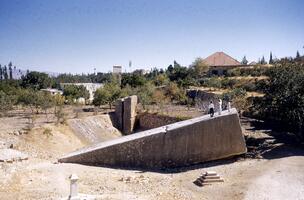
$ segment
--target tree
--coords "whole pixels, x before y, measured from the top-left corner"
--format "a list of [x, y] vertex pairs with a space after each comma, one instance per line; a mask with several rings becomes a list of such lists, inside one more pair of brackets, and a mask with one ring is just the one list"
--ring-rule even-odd
[[153, 101], [159, 106], [161, 112], [163, 112], [164, 105], [168, 100], [168, 99], [165, 94], [163, 90], [155, 90], [152, 97]]
[[88, 90], [82, 85], [65, 85], [63, 89], [63, 95], [71, 102], [73, 102], [75, 98], [76, 99], [81, 98], [81, 97], [87, 99], [85, 100], [89, 99], [90, 95]]
[[37, 90], [43, 89], [44, 88], [51, 87], [52, 83], [52, 79], [47, 75], [49, 74], [33, 71], [32, 72], [28, 72], [25, 76], [22, 76], [21, 81], [21, 86], [23, 86], [25, 88], [31, 88]]
[[296, 54], [296, 59], [299, 59], [300, 58], [300, 54], [298, 50]]
[[12, 80], [13, 78], [12, 66], [12, 62], [9, 62], [8, 66], [9, 68], [9, 79]]
[[248, 64], [248, 59], [247, 61], [246, 56], [244, 56], [242, 60], [241, 64], [246, 65]]
[[103, 104], [108, 104], [111, 110], [113, 104], [121, 95], [121, 89], [119, 85], [116, 81], [112, 81], [110, 82], [105, 84], [103, 88], [101, 88], [97, 89], [94, 95], [94, 97], [93, 104], [96, 106], [105, 105]]
[[267, 75], [269, 76], [268, 85], [265, 89], [265, 95], [262, 101], [256, 104], [257, 108], [265, 119], [279, 121], [283, 125], [296, 132], [297, 136], [301, 139], [304, 140], [304, 76], [304, 64], [295, 64], [286, 62], [281, 65], [278, 65], [270, 69]]
[[167, 75], [165, 74], [161, 74], [157, 75], [154, 79], [154, 81], [155, 85], [159, 86], [166, 85], [169, 83], [169, 79]]
[[142, 105], [144, 110], [146, 109], [146, 105], [148, 105], [152, 103], [152, 97], [155, 90], [155, 86], [150, 82], [147, 82], [144, 86], [140, 87], [137, 93], [137, 94], [139, 98], [139, 100]]
[[8, 95], [2, 91], [0, 89], [0, 117], [3, 114], [4, 115], [10, 110], [13, 108], [13, 101], [12, 97]]
[[189, 66], [194, 68], [194, 74], [192, 74], [198, 78], [200, 78], [207, 74], [208, 70], [209, 72], [209, 67], [204, 61], [202, 58], [196, 58], [194, 62]]
[[48, 120], [48, 109], [49, 109], [55, 106], [55, 100], [51, 94], [47, 92], [46, 92], [41, 91], [37, 93], [38, 97], [37, 95], [37, 102], [38, 100], [37, 104], [44, 112], [46, 116], [47, 122]]
[[132, 87], [143, 86], [146, 82], [147, 81], [145, 77], [144, 76], [140, 74], [135, 72], [136, 73], [132, 73], [124, 74], [122, 76], [121, 85], [123, 86], [130, 85]]
[[3, 71], [3, 75], [5, 80], [8, 80], [8, 77], [7, 68], [5, 64]]
[[273, 64], [273, 60], [272, 53], [271, 51], [270, 54], [269, 64]]
[[265, 65], [263, 64], [267, 64], [265, 60], [264, 55], [260, 61], [260, 64]]
[[0, 80], [3, 80], [3, 70], [1, 64], [0, 67]]

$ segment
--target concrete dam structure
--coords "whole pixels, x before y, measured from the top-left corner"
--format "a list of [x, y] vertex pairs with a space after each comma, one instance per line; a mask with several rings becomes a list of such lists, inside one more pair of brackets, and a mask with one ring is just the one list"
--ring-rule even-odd
[[247, 150], [241, 128], [238, 114], [236, 109], [232, 109], [230, 112], [226, 111], [222, 112], [222, 115], [216, 115], [212, 118], [208, 115], [203, 116], [175, 123], [161, 127], [133, 134], [112, 140], [96, 144], [79, 150], [69, 154], [59, 159], [59, 162], [65, 162], [114, 167], [122, 167], [131, 168], [135, 167], [155, 169], [184, 166], [229, 157], [235, 155], [244, 154]]

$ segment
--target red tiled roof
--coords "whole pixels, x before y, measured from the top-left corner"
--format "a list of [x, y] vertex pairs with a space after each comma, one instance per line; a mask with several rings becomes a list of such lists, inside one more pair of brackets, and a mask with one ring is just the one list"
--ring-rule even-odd
[[242, 64], [235, 59], [228, 55], [223, 52], [217, 52], [209, 56], [203, 60], [207, 65], [212, 66], [231, 66], [240, 65]]

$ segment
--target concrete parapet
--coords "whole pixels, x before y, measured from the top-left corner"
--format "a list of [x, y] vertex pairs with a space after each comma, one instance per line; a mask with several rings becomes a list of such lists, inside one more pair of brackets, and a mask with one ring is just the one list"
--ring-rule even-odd
[[133, 134], [109, 141], [103, 142], [74, 152], [59, 159], [60, 162], [67, 162], [85, 164], [100, 165], [116, 167], [138, 167], [159, 169], [159, 168], [184, 166], [228, 157], [245, 153], [247, 151], [238, 116], [236, 109], [231, 109], [231, 112], [225, 111], [219, 116], [211, 117], [207, 115], [179, 122], [165, 126]]

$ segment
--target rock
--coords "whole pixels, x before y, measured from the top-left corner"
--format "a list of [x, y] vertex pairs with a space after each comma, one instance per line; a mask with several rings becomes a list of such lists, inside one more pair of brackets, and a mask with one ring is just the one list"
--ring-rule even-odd
[[28, 159], [28, 155], [19, 151], [12, 149], [0, 149], [0, 162], [6, 162], [11, 163], [15, 161], [27, 160]]

